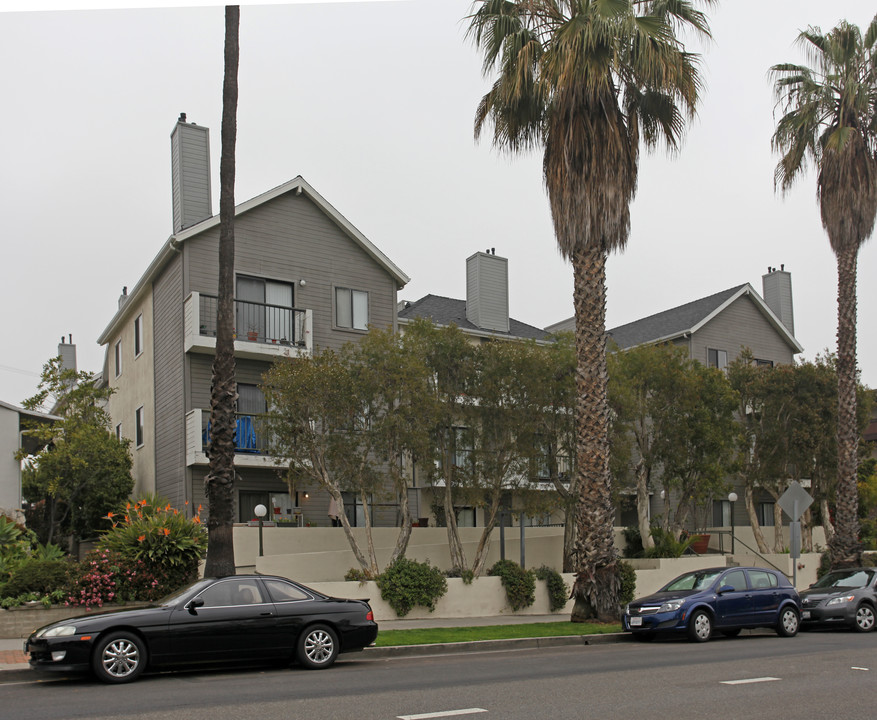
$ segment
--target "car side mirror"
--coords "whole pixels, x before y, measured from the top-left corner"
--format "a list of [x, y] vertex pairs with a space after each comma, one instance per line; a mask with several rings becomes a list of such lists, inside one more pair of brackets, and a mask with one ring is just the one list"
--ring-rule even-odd
[[196, 614], [196, 610], [204, 605], [204, 601], [202, 597], [197, 597], [188, 602], [185, 607], [191, 614]]
[[735, 587], [731, 585], [724, 585], [719, 588], [718, 593], [719, 595], [735, 591]]

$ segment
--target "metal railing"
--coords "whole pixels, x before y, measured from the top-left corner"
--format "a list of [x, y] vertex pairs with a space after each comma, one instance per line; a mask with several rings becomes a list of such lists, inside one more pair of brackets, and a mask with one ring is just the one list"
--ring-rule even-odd
[[[305, 346], [305, 310], [265, 303], [237, 300], [233, 301], [235, 306], [235, 334], [237, 340], [293, 346]], [[216, 337], [217, 296], [201, 293], [199, 299], [200, 335], [212, 337]]]
[[[236, 413], [235, 453], [241, 453], [266, 455], [268, 451], [268, 439], [267, 416]], [[205, 409], [202, 413], [202, 447], [205, 453], [210, 442], [210, 411]]]

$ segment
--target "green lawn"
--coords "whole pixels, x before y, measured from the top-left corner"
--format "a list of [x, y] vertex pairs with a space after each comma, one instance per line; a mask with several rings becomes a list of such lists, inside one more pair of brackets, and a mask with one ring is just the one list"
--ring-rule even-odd
[[375, 645], [381, 647], [461, 642], [486, 640], [546, 637], [574, 635], [592, 635], [621, 632], [621, 624], [601, 624], [573, 623], [566, 621], [507, 625], [399, 630], [380, 630]]

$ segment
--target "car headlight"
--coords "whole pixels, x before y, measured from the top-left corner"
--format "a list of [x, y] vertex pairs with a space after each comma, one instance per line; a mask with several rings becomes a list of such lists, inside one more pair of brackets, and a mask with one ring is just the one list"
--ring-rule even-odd
[[846, 596], [836, 597], [829, 600], [826, 604], [828, 606], [845, 604], [855, 601], [855, 595], [848, 595]]
[[674, 600], [663, 603], [660, 607], [658, 611], [660, 613], [671, 612], [676, 611], [680, 609], [684, 603], [684, 600]]
[[62, 625], [48, 628], [48, 629], [41, 630], [37, 633], [37, 637], [44, 637], [48, 638], [53, 637], [62, 637], [74, 635], [76, 631], [75, 625]]

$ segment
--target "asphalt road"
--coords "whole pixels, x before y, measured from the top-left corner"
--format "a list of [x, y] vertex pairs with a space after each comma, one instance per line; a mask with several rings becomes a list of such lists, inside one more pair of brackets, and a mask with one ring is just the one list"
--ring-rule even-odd
[[170, 719], [295, 718], [378, 720], [454, 717], [487, 720], [622, 718], [749, 718], [834, 717], [852, 720], [876, 717], [874, 688], [877, 677], [877, 634], [863, 635], [846, 632], [809, 632], [790, 639], [746, 631], [738, 638], [695, 644], [680, 640], [573, 647], [369, 660], [359, 654], [344, 657], [329, 671], [276, 668], [150, 675], [130, 685], [110, 687], [82, 678], [0, 685], [0, 718], [35, 720], [82, 718]]

